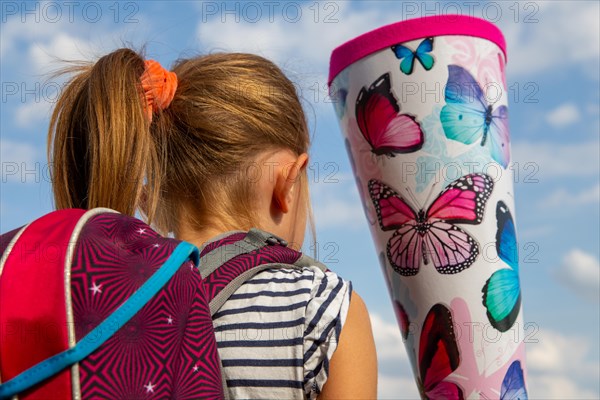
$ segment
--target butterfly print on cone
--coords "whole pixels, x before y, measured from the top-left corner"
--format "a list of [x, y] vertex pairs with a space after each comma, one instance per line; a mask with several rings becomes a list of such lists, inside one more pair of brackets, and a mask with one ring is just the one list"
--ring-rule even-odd
[[399, 324], [401, 330], [402, 338], [406, 341], [410, 332], [410, 324], [408, 315], [405, 309], [401, 303], [397, 300], [393, 300], [393, 305], [397, 320]]
[[440, 118], [447, 138], [469, 145], [481, 140], [480, 145], [485, 146], [489, 141], [491, 148], [491, 157], [506, 169], [510, 160], [509, 142], [508, 109], [505, 105], [495, 107], [489, 104], [481, 87], [467, 70], [457, 65], [448, 65], [449, 76], [445, 89], [445, 97], [446, 105], [441, 109]]
[[417, 211], [399, 194], [383, 182], [372, 178], [369, 182], [369, 192], [376, 209], [379, 223], [382, 230], [386, 231], [395, 230], [394, 234], [389, 240], [387, 246], [387, 257], [394, 270], [404, 276], [412, 276], [418, 273], [422, 262], [426, 265], [432, 262], [439, 273], [446, 274], [456, 274], [472, 265], [479, 253], [479, 248], [475, 239], [455, 224], [480, 224], [483, 218], [484, 207], [493, 189], [493, 179], [487, 175], [478, 173], [466, 175], [450, 183], [438, 196], [427, 209], [423, 208]]
[[500, 400], [528, 400], [528, 396], [525, 385], [523, 370], [519, 360], [515, 360], [510, 366], [503, 380], [501, 388]]
[[426, 71], [430, 71], [434, 64], [434, 58], [430, 53], [433, 49], [434, 38], [425, 38], [419, 45], [415, 51], [401, 44], [398, 44], [391, 47], [392, 50], [398, 59], [401, 60], [400, 65], [400, 69], [404, 74], [408, 75], [412, 74], [415, 63], [415, 59], [417, 59]]
[[424, 141], [424, 136], [420, 126], [415, 117], [407, 114], [399, 114], [400, 108], [391, 90], [390, 74], [386, 73], [377, 79], [369, 88], [363, 87], [357, 97], [355, 111], [357, 123], [364, 138], [369, 144], [374, 154], [394, 157], [396, 153], [409, 153], [420, 149]]
[[458, 330], [457, 339], [461, 357], [460, 365], [453, 375], [453, 379], [459, 383], [466, 397], [484, 400], [500, 399], [527, 400], [527, 394], [523, 369], [520, 361], [524, 356], [524, 343], [513, 340], [506, 342], [495, 340], [488, 332], [489, 325], [477, 323], [473, 318], [466, 300], [461, 297], [456, 297], [450, 303], [454, 325]]
[[422, 399], [437, 399], [460, 400], [464, 399], [463, 389], [457, 384], [445, 379], [457, 369], [460, 363], [460, 356], [450, 310], [442, 304], [438, 303], [431, 308], [426, 317], [420, 335], [418, 358], [418, 366], [419, 374], [417, 378], [417, 383]]
[[510, 267], [501, 269], [493, 273], [486, 283], [482, 290], [483, 294], [483, 304], [486, 308], [488, 318], [493, 327], [502, 332], [508, 331], [513, 325], [519, 313], [521, 302], [521, 295], [519, 277], [518, 254], [515, 225], [511, 213], [504, 202], [499, 201], [496, 210], [497, 227], [496, 242], [496, 248], [499, 258]]

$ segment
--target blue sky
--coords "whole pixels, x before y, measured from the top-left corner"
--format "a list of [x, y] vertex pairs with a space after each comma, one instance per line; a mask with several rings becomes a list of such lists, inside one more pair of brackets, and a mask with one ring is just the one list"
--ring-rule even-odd
[[529, 332], [536, 341], [526, 347], [531, 398], [600, 398], [599, 338], [600, 146], [600, 52], [599, 3], [586, 1], [518, 2], [407, 2], [385, 1], [353, 2], [169, 2], [66, 2], [27, 3], [6, 1], [1, 3], [0, 42], [2, 97], [0, 115], [0, 233], [15, 228], [52, 209], [45, 150], [49, 112], [62, 81], [48, 79], [46, 74], [59, 66], [52, 58], [93, 59], [127, 43], [139, 47], [145, 44], [148, 56], [169, 66], [176, 58], [217, 51], [245, 51], [260, 54], [277, 62], [301, 90], [314, 139], [311, 155], [312, 197], [317, 226], [318, 257], [352, 283], [371, 310], [380, 361], [380, 396], [384, 398], [417, 398], [417, 394], [389, 301], [384, 294], [386, 289], [352, 176], [332, 104], [327, 101], [326, 77], [331, 50], [348, 39], [385, 24], [430, 13], [458, 12], [488, 19], [502, 28], [508, 43], [507, 76], [513, 158], [518, 175], [515, 182], [516, 220], [520, 241], [530, 262], [521, 261], [521, 274], [525, 322], [531, 323]]

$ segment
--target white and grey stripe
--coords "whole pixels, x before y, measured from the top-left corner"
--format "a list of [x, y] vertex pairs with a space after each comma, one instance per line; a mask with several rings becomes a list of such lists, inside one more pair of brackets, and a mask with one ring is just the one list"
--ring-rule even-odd
[[306, 267], [299, 269], [268, 269], [258, 273], [239, 288], [213, 317], [216, 337], [229, 392], [230, 398], [293, 399], [316, 398], [327, 379], [329, 360], [336, 348], [339, 335], [347, 314], [351, 292], [351, 284], [330, 271], [324, 272], [316, 267]]

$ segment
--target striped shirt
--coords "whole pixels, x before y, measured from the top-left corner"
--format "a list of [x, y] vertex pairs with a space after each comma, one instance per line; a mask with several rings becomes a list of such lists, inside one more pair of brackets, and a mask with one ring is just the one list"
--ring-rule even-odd
[[285, 399], [315, 399], [320, 392], [327, 379], [330, 359], [336, 349], [339, 335], [347, 315], [352, 289], [350, 282], [344, 280], [331, 271], [324, 272], [313, 266], [300, 269], [268, 269], [258, 273], [242, 285], [213, 317], [216, 338], [230, 397], [234, 399], [260, 398]]

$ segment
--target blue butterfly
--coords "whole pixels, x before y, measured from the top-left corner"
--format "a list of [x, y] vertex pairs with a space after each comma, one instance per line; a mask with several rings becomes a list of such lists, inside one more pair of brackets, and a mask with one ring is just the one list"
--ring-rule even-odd
[[445, 89], [445, 97], [446, 105], [441, 109], [440, 118], [447, 139], [455, 140], [468, 145], [473, 143], [481, 138], [481, 146], [485, 145], [489, 136], [491, 144], [491, 157], [505, 169], [508, 165], [510, 156], [509, 147], [508, 108], [503, 105], [494, 109], [492, 105], [488, 104], [483, 91], [477, 82], [467, 70], [457, 65], [448, 65], [449, 76]]
[[401, 60], [400, 69], [404, 74], [410, 75], [413, 71], [415, 58], [420, 62], [424, 69], [428, 71], [433, 67], [434, 61], [433, 55], [427, 54], [433, 50], [433, 38], [425, 38], [419, 45], [415, 51], [412, 50], [400, 44], [393, 45], [391, 48], [397, 58]]
[[329, 88], [329, 92], [330, 98], [333, 103], [338, 120], [340, 122], [345, 113], [346, 109], [346, 100], [348, 92], [349, 78], [349, 68], [345, 68], [343, 71], [338, 74], [332, 82]]
[[510, 366], [503, 380], [501, 390], [500, 400], [527, 400], [528, 398], [524, 380], [523, 371], [520, 360], [515, 360]]
[[499, 256], [510, 268], [503, 268], [493, 273], [486, 283], [482, 290], [483, 294], [483, 304], [486, 308], [489, 321], [498, 331], [505, 332], [512, 327], [519, 313], [521, 301], [521, 295], [519, 279], [518, 252], [514, 221], [508, 208], [504, 202], [498, 201], [496, 211], [497, 224], [496, 249]]

